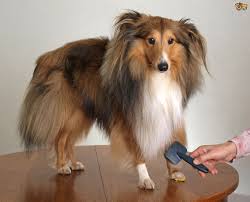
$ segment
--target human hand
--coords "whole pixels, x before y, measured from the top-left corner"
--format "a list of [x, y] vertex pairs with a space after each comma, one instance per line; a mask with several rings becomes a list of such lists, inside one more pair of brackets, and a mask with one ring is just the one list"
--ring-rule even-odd
[[[208, 168], [210, 173], [215, 174], [219, 173], [215, 166], [216, 166], [217, 163], [222, 162], [228, 162], [235, 158], [237, 151], [236, 145], [232, 142], [226, 142], [222, 144], [212, 145], [204, 145], [197, 148], [197, 149], [190, 153], [190, 156], [194, 158], [194, 163], [197, 164], [203, 164]], [[202, 177], [206, 177], [205, 173], [199, 172], [199, 173]]]

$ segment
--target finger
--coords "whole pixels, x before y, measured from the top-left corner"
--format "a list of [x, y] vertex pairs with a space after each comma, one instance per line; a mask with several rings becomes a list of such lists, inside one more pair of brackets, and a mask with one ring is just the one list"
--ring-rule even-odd
[[219, 161], [211, 160], [209, 162], [208, 160], [209, 167], [210, 165], [211, 173], [215, 175], [216, 174], [218, 174], [218, 169], [217, 171], [216, 165], [218, 162]]
[[218, 171], [215, 167], [214, 171], [215, 175], [218, 174]]
[[211, 160], [212, 161], [207, 161], [203, 163], [208, 169], [210, 173], [214, 175], [218, 173], [216, 168], [215, 167], [215, 162]]
[[206, 174], [200, 171], [198, 172], [201, 177], [204, 178], [206, 177]]
[[214, 158], [216, 157], [216, 153], [212, 152], [214, 151], [209, 151], [206, 153], [202, 154], [196, 158], [194, 159], [194, 163], [197, 164], [201, 164], [207, 161], [211, 160], [215, 160]]
[[190, 153], [190, 156], [193, 158], [195, 158], [208, 152], [213, 146], [211, 145], [204, 145], [197, 148], [197, 149]]
[[190, 156], [193, 158], [195, 158], [205, 153], [205, 151], [202, 145], [201, 147], [199, 147], [195, 150], [192, 152], [190, 152]]

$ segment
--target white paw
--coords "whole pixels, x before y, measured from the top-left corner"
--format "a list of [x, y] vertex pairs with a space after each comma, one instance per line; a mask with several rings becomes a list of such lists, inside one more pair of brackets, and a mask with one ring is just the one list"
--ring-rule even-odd
[[179, 182], [184, 182], [186, 179], [185, 175], [181, 172], [179, 171], [175, 171], [177, 172], [173, 172], [170, 177], [171, 177], [171, 179], [176, 181]]
[[57, 169], [58, 174], [67, 175], [71, 174], [71, 170], [69, 166], [70, 165], [65, 164], [67, 165], [65, 165], [62, 167]]
[[139, 180], [138, 188], [139, 187], [141, 189], [149, 190], [153, 190], [155, 188], [155, 184], [154, 183], [150, 178], [145, 178], [147, 179]]
[[83, 164], [81, 162], [77, 161], [75, 164], [71, 164], [70, 167], [72, 170], [77, 171], [84, 170], [85, 168]]

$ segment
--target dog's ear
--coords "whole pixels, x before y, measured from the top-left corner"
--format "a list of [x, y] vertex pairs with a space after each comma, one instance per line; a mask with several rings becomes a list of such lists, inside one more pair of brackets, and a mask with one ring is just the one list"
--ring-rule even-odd
[[142, 14], [138, 12], [133, 10], [129, 10], [128, 12], [123, 13], [116, 18], [115, 26], [117, 30], [121, 31], [133, 29], [138, 21], [143, 17], [143, 14]]
[[187, 45], [190, 52], [190, 54], [195, 54], [194, 56], [199, 58], [204, 65], [207, 70], [206, 59], [206, 44], [205, 40], [198, 30], [194, 24], [189, 22], [189, 19], [182, 19], [179, 21], [181, 28], [181, 30], [184, 31], [185, 37], [184, 35], [185, 41], [184, 43]]

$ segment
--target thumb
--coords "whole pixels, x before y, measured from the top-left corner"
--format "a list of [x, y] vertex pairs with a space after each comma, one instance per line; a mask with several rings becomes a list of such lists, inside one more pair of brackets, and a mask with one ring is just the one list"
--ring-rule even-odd
[[214, 155], [213, 152], [207, 152], [209, 153], [202, 154], [198, 157], [194, 159], [194, 164], [201, 164], [207, 161], [214, 159]]

